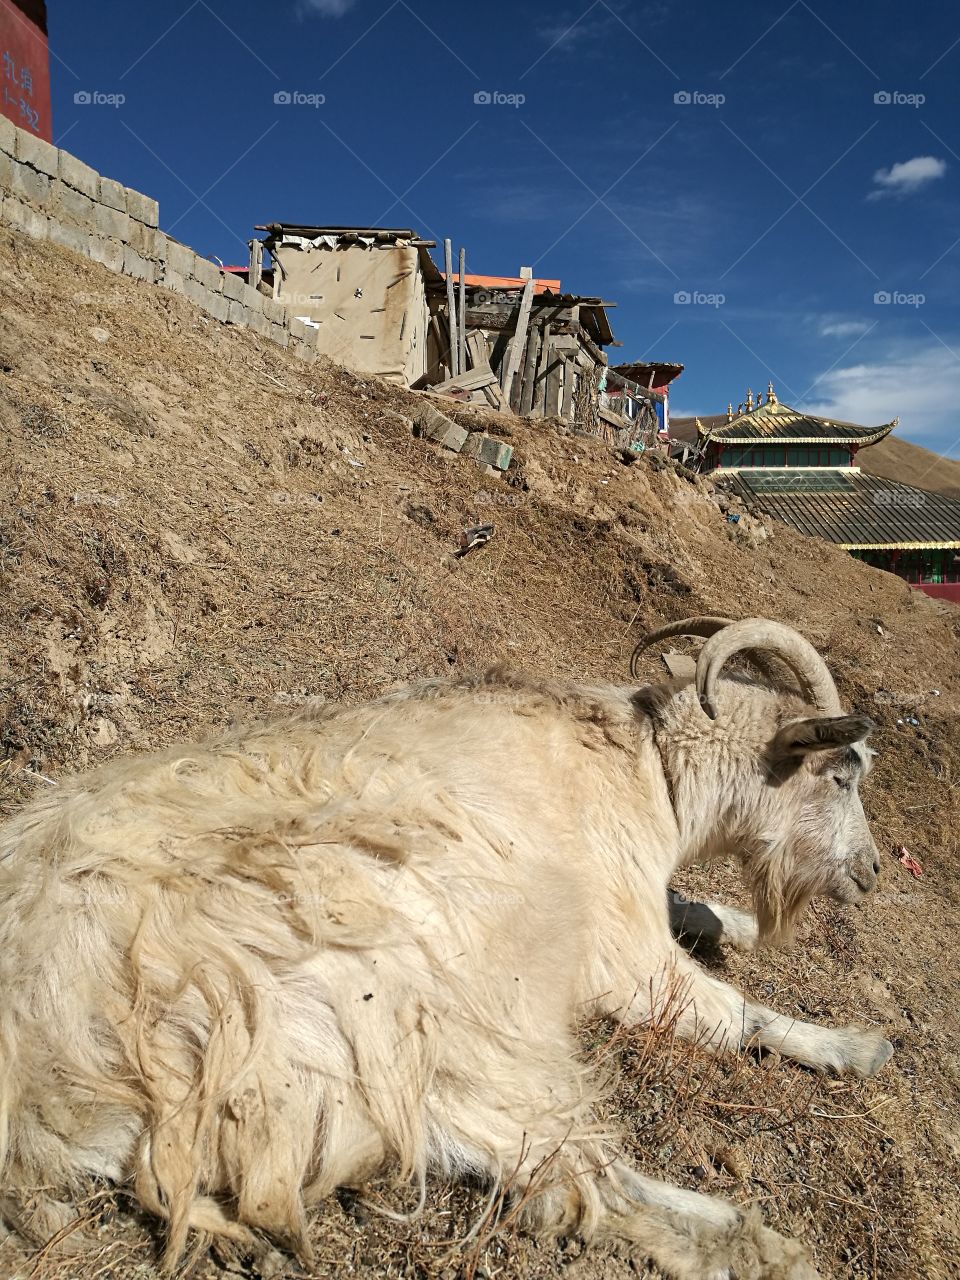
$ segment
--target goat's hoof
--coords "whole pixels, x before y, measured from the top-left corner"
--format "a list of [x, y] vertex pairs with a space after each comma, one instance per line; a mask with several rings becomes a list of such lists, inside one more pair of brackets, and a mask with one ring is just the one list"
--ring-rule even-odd
[[892, 1043], [886, 1039], [884, 1037], [877, 1048], [872, 1062], [869, 1069], [866, 1074], [870, 1076], [877, 1074], [884, 1065], [892, 1058], [894, 1050]]
[[821, 1280], [820, 1274], [811, 1263], [806, 1249], [796, 1241], [781, 1236], [772, 1229], [762, 1228], [758, 1234], [757, 1242], [760, 1267], [759, 1275], [763, 1277], [775, 1277], [779, 1280]]
[[891, 1058], [894, 1052], [893, 1045], [885, 1038], [876, 1033], [866, 1032], [858, 1029], [855, 1031], [857, 1043], [847, 1065], [851, 1072], [864, 1078], [876, 1075]]
[[[813, 1266], [806, 1248], [799, 1242], [782, 1236], [774, 1230], [764, 1226], [758, 1210], [753, 1206], [746, 1210], [742, 1224], [736, 1237], [731, 1242], [730, 1256], [722, 1260], [727, 1264], [729, 1280], [822, 1280]], [[723, 1275], [723, 1271], [718, 1268], [718, 1274]]]

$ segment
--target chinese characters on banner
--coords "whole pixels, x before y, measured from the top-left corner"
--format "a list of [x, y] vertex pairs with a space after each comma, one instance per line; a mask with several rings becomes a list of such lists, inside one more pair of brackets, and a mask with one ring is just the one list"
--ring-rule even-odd
[[47, 140], [52, 141], [51, 128], [49, 67], [45, 5], [41, 0], [0, 0], [0, 112], [19, 127]]

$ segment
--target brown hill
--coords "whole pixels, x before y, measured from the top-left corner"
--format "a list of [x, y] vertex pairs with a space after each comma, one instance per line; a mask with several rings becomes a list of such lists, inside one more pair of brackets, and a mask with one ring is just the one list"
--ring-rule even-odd
[[[761, 1205], [770, 1225], [809, 1242], [824, 1277], [944, 1277], [957, 1274], [960, 1082], [955, 945], [960, 865], [957, 615], [890, 577], [778, 524], [755, 546], [720, 514], [707, 483], [644, 461], [626, 467], [598, 441], [487, 414], [487, 427], [511, 438], [519, 461], [509, 486], [411, 436], [406, 417], [417, 398], [328, 365], [306, 366], [253, 336], [219, 326], [183, 300], [106, 272], [63, 251], [4, 233], [0, 238], [0, 395], [3, 498], [0, 534], [4, 809], [70, 770], [314, 697], [357, 700], [422, 675], [466, 671], [504, 658], [550, 675], [622, 679], [635, 638], [664, 619], [714, 612], [775, 617], [802, 628], [824, 651], [850, 704], [877, 719], [878, 760], [864, 798], [885, 863], [881, 891], [857, 911], [817, 905], [794, 952], [707, 959], [785, 1013], [837, 1023], [864, 1021], [885, 1027], [898, 1052], [875, 1081], [833, 1081], [748, 1056], [715, 1060], [673, 1044], [668, 1031], [610, 1035], [610, 1028], [584, 1028], [584, 1054], [603, 1056], [617, 1078], [607, 1105], [639, 1166], [672, 1180]], [[567, 1241], [542, 1245], [488, 1221], [468, 1246], [457, 1243], [484, 1212], [485, 1194], [430, 1184], [427, 1212], [409, 1223], [389, 1221], [347, 1195], [319, 1210], [313, 1226], [319, 1276], [557, 1277], [574, 1263], [582, 1280], [650, 1274], [621, 1255]], [[28, 1259], [11, 1236], [0, 1242], [0, 1275], [27, 1274], [39, 1280], [157, 1275], [153, 1230], [110, 1188], [92, 1187], [83, 1212], [91, 1240], [66, 1259], [54, 1247]], [[739, 897], [737, 877], [722, 867], [683, 876], [685, 889]], [[497, 526], [491, 543], [460, 561], [449, 558], [463, 526], [486, 519]], [[193, 1275], [254, 1274], [239, 1261], [203, 1253]], [[914, 881], [889, 853], [900, 840], [925, 864], [925, 877]], [[275, 1254], [276, 1275], [304, 1274]]]
[[877, 476], [954, 497], [960, 497], [960, 460], [944, 457], [898, 436], [892, 434], [877, 444], [860, 450], [856, 459], [863, 470]]

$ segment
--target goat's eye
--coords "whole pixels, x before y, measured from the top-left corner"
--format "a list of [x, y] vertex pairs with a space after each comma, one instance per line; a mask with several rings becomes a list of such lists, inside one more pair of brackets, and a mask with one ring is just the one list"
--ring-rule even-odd
[[839, 775], [833, 775], [832, 779], [839, 788], [846, 791], [850, 790], [850, 782]]

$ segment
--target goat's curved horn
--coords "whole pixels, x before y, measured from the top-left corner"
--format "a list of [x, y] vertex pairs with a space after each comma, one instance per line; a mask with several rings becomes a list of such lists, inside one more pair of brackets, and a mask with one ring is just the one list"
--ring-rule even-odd
[[842, 715], [842, 708], [833, 678], [823, 659], [809, 641], [793, 629], [782, 624], [762, 619], [748, 619], [732, 624], [714, 633], [705, 643], [698, 657], [696, 669], [696, 688], [704, 711], [712, 719], [716, 719], [717, 712], [714, 698], [717, 679], [722, 668], [733, 655], [747, 649], [762, 650], [779, 659], [791, 669], [817, 710], [826, 716]]
[[[639, 657], [646, 649], [663, 640], [677, 636], [701, 637], [706, 639], [725, 627], [733, 625], [734, 620], [722, 617], [699, 616], [668, 624], [644, 637], [636, 646], [631, 656], [629, 671], [632, 679], [639, 679]], [[744, 651], [744, 655], [760, 673], [765, 678], [778, 685], [784, 684], [783, 663], [771, 659], [769, 653], [762, 650], [755, 649]], [[792, 668], [786, 669], [793, 675]]]
[[720, 630], [732, 624], [732, 619], [710, 616], [699, 616], [668, 624], [648, 634], [639, 641], [632, 653], [629, 667], [631, 678], [637, 678], [638, 674], [637, 668], [640, 655], [648, 648], [663, 640], [678, 636], [687, 636], [708, 638]]

